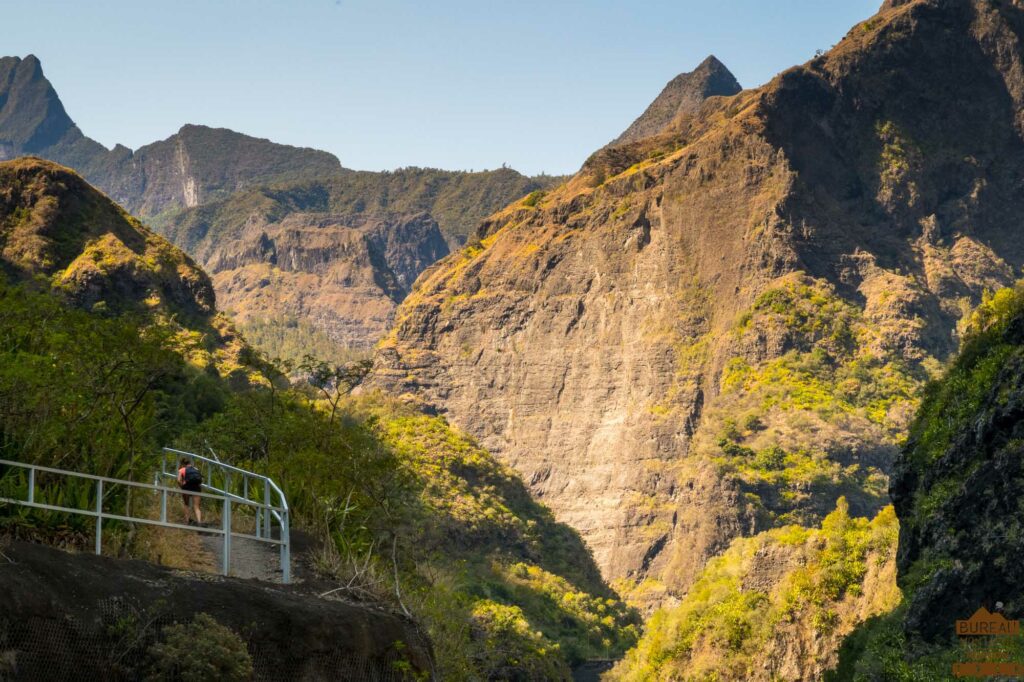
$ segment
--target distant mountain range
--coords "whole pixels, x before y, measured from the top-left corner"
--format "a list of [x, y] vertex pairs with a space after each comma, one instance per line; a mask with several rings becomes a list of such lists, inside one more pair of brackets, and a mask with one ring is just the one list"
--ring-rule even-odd
[[[213, 277], [222, 307], [231, 310], [239, 321], [273, 327], [294, 352], [315, 346], [311, 332], [349, 348], [369, 348], [383, 333], [418, 274], [465, 239], [487, 215], [517, 198], [554, 186], [561, 179], [545, 176], [530, 179], [509, 168], [474, 173], [413, 168], [381, 173], [350, 171], [328, 152], [278, 144], [227, 130], [187, 124], [169, 138], [132, 150], [120, 145], [110, 150], [84, 135], [71, 119], [35, 56], [0, 58], [0, 160], [31, 154], [72, 167], [120, 204], [194, 255]], [[266, 349], [274, 354], [281, 350], [280, 343]]]

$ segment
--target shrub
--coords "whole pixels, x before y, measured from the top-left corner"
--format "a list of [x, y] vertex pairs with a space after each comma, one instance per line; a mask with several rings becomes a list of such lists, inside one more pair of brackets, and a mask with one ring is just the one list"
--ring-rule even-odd
[[150, 649], [152, 680], [180, 680], [184, 682], [240, 682], [252, 679], [253, 665], [245, 644], [238, 635], [206, 613], [199, 613], [191, 623], [171, 625], [164, 630], [164, 642], [155, 644]]

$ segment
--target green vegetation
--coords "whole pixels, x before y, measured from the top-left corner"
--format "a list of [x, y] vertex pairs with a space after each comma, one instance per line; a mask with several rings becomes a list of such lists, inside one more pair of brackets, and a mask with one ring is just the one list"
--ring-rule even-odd
[[[976, 475], [982, 466], [999, 467], [999, 461], [1019, 459], [1019, 442], [1002, 440], [989, 431], [979, 444], [969, 438], [996, 417], [992, 415], [1015, 399], [1015, 388], [1024, 360], [1019, 325], [1024, 316], [1024, 284], [1014, 288], [986, 294], [981, 304], [961, 324], [962, 351], [943, 377], [925, 387], [920, 408], [911, 426], [901, 460], [901, 487], [911, 480], [911, 487], [893, 497], [900, 510], [901, 538], [908, 546], [898, 577], [903, 600], [897, 609], [861, 624], [844, 643], [833, 680], [880, 681], [953, 680], [953, 663], [986, 660], [1024, 664], [1024, 637], [1002, 637], [989, 641], [955, 640], [952, 636], [953, 618], [965, 618], [979, 605], [962, 596], [972, 590], [959, 568], [963, 565], [979, 566], [984, 584], [1014, 584], [1001, 573], [1013, 563], [1022, 533], [1016, 514], [974, 512], [975, 504], [958, 504], [965, 494], [973, 494], [979, 484], [991, 508], [1000, 509], [1001, 497], [1011, 495], [1010, 508], [1019, 504], [1013, 481], [1006, 481], [1008, 488], [987, 488], [986, 474]], [[942, 623], [930, 642], [923, 642], [919, 631], [922, 620]], [[1016, 589], [1003, 590], [999, 594], [1015, 612]]]
[[477, 172], [463, 172], [411, 167], [388, 172], [353, 171], [319, 180], [277, 185], [240, 192], [222, 200], [214, 201], [198, 207], [169, 213], [152, 218], [159, 230], [175, 243], [193, 253], [200, 240], [223, 239], [237, 233], [254, 212], [274, 222], [293, 212], [307, 212], [349, 215], [382, 213], [401, 214], [430, 213], [438, 223], [442, 233], [452, 246], [463, 244], [486, 217], [519, 198], [536, 203], [546, 190], [560, 183], [564, 178], [547, 176], [527, 177], [509, 168]]
[[[894, 606], [895, 592], [878, 593], [875, 585], [893, 565], [898, 525], [892, 507], [886, 507], [872, 520], [850, 517], [845, 500], [840, 499], [837, 508], [824, 519], [819, 530], [790, 526], [774, 529], [751, 538], [736, 539], [727, 551], [710, 561], [680, 604], [654, 613], [640, 642], [614, 670], [611, 679], [626, 681], [746, 679], [772, 665], [772, 651], [785, 649], [784, 639], [810, 627], [818, 638], [837, 639], [857, 622], [861, 610], [881, 614]], [[811, 651], [803, 653], [802, 671], [823, 663]], [[759, 578], [760, 572], [781, 570], [781, 576], [772, 583]], [[773, 566], [764, 565], [769, 556]]]
[[764, 337], [789, 351], [769, 360], [754, 362], [739, 355], [728, 362], [721, 376], [721, 395], [709, 419], [714, 438], [699, 445], [723, 470], [737, 476], [773, 526], [788, 523], [817, 524], [837, 497], [846, 495], [859, 513], [874, 514], [886, 501], [888, 480], [878, 462], [854, 457], [842, 444], [851, 437], [867, 437], [892, 449], [905, 432], [908, 418], [925, 379], [925, 370], [906, 361], [896, 352], [883, 351], [876, 332], [859, 309], [839, 298], [829, 286], [798, 273], [785, 278], [759, 296], [750, 310], [739, 318], [734, 332], [740, 345], [753, 348]]
[[371, 350], [366, 348], [347, 348], [333, 341], [323, 332], [307, 321], [294, 318], [279, 319], [275, 318], [254, 318], [240, 326], [240, 331], [245, 335], [246, 340], [268, 357], [283, 365], [298, 366], [306, 356], [310, 355], [326, 362], [339, 365], [366, 360], [371, 357]]
[[152, 672], [148, 679], [159, 680], [175, 679], [184, 682], [243, 682], [252, 678], [253, 663], [245, 644], [238, 635], [206, 613], [198, 613], [191, 623], [170, 625], [163, 630], [163, 641], [153, 644], [148, 652], [152, 662]]
[[879, 181], [879, 190], [878, 197], [883, 203], [890, 206], [897, 203], [912, 205], [917, 201], [918, 190], [916, 182], [912, 179], [914, 171], [921, 165], [922, 152], [893, 121], [881, 121], [876, 124], [876, 135], [882, 146], [878, 161]]
[[908, 605], [904, 602], [891, 612], [869, 619], [844, 640], [837, 668], [826, 675], [826, 682], [933, 682], [963, 680], [952, 673], [954, 664], [982, 660], [1010, 662], [1024, 665], [1024, 636], [1004, 637], [975, 641], [965, 639], [944, 647], [934, 647], [922, 654], [909, 656], [914, 649], [902, 628]]
[[[143, 327], [131, 319], [99, 316], [63, 306], [52, 295], [0, 283], [0, 457], [115, 477], [143, 476], [149, 469], [144, 465], [155, 444], [195, 425], [223, 406], [224, 392], [215, 369], [188, 366], [176, 350], [180, 347], [174, 330], [163, 327]], [[91, 525], [83, 516], [61, 520], [61, 526], [68, 534], [81, 533]], [[84, 483], [78, 488], [65, 488], [63, 493], [83, 503], [93, 487]], [[24, 512], [0, 518], [0, 526], [20, 525], [32, 516]], [[44, 485], [41, 500], [49, 499]]]
[[[410, 610], [430, 631], [444, 680], [492, 678], [511, 668], [533, 671], [547, 679], [567, 678], [570, 663], [584, 658], [617, 655], [636, 642], [639, 619], [604, 586], [580, 538], [532, 499], [518, 477], [440, 419], [378, 396], [353, 399], [345, 394], [359, 378], [327, 363], [307, 362], [300, 372], [306, 379], [291, 386], [278, 367], [249, 349], [238, 358], [244, 366], [228, 380], [212, 364], [197, 366], [184, 359], [178, 331], [149, 318], [97, 314], [69, 307], [41, 287], [0, 285], [0, 456], [119, 477], [150, 479], [159, 446], [172, 444], [191, 449], [207, 445], [240, 464], [273, 475], [286, 488], [298, 525], [323, 540], [316, 563], [323, 574], [347, 586], [350, 595]], [[91, 523], [50, 513], [5, 508], [0, 524], [6, 533], [82, 546], [90, 541]], [[36, 499], [91, 505], [91, 487], [70, 488], [39, 480]], [[142, 538], [112, 524], [104, 535], [130, 555], [143, 552]], [[5, 493], [24, 496], [25, 479], [9, 471], [0, 481]], [[108, 496], [109, 505], [127, 501], [121, 492]]]
[[[949, 449], [958, 435], [971, 429], [986, 402], [992, 401], [994, 388], [999, 386], [1000, 392], [994, 398], [1003, 404], [1009, 400], [1012, 389], [999, 379], [1007, 368], [1024, 358], [1019, 340], [1013, 339], [1007, 333], [1009, 326], [1024, 316], [1024, 282], [1013, 289], [1004, 289], [994, 294], [986, 294], [983, 301], [967, 319], [961, 330], [963, 340], [960, 354], [941, 380], [933, 382], [925, 388], [920, 409], [910, 428], [908, 442], [912, 444], [904, 453], [906, 463], [921, 473], [930, 469]], [[910, 528], [919, 527], [928, 519], [958, 490], [977, 462], [963, 461], [957, 469], [949, 471], [946, 477], [931, 481], [927, 490], [918, 491], [914, 498], [911, 513], [901, 521]]]
[[546, 194], [546, 192], [542, 190], [536, 190], [532, 192], [523, 200], [523, 204], [528, 207], [535, 207], [542, 201]]

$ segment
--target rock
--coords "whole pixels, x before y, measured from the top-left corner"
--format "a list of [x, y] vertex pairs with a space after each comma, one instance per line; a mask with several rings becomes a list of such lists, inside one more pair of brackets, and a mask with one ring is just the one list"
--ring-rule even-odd
[[[321, 680], [390, 678], [395, 663], [405, 659], [414, 671], [432, 670], [431, 646], [413, 624], [396, 615], [364, 606], [323, 599], [294, 587], [176, 572], [143, 562], [73, 554], [24, 542], [5, 546], [0, 562], [0, 672], [11, 672], [13, 680], [132, 679], [127, 673], [142, 662], [146, 649], [138, 644], [156, 639], [167, 625], [191, 622], [198, 613], [205, 613], [243, 638], [253, 660], [256, 679]], [[4, 657], [14, 670], [4, 671]]]
[[702, 62], [694, 71], [680, 74], [670, 81], [640, 117], [635, 120], [610, 146], [636, 141], [662, 132], [676, 119], [682, 116], [695, 114], [706, 99], [716, 96], [732, 96], [743, 90], [731, 72], [713, 54]]
[[[484, 222], [474, 243], [421, 276], [377, 353], [371, 384], [397, 392], [415, 392], [521, 472], [536, 496], [582, 533], [607, 579], [656, 577], [682, 593], [698, 568], [733, 538], [781, 521], [750, 500], [751, 489], [717, 464], [724, 370], [737, 358], [761, 367], [791, 351], [808, 354], [826, 341], [794, 320], [786, 332], [760, 324], [741, 334], [741, 324], [763, 294], [798, 281], [850, 306], [860, 321], [864, 356], [905, 362], [915, 377], [956, 350], [955, 328], [964, 306], [978, 302], [985, 288], [1006, 286], [1024, 263], [1018, 216], [1024, 213], [1018, 182], [1024, 157], [1024, 64], [1016, 47], [1023, 18], [1017, 7], [964, 0], [918, 0], [883, 12], [853, 30], [829, 54], [781, 74], [762, 88], [707, 100], [670, 130], [596, 153], [577, 176], [533, 206], [513, 205]], [[819, 417], [812, 408], [772, 412], [763, 441], [814, 447], [831, 463], [869, 465], [885, 477], [907, 416], [884, 417], [892, 436], [869, 418]], [[838, 491], [810, 486], [789, 491], [803, 500], [794, 512], [810, 523], [833, 504]], [[850, 500], [859, 513], [873, 513], [885, 495]]]

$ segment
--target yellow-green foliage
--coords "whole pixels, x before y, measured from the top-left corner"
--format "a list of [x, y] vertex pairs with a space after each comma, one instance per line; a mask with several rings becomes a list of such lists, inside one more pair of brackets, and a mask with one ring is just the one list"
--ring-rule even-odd
[[442, 542], [451, 538], [454, 533], [470, 537], [483, 534], [497, 538], [529, 542], [534, 525], [516, 515], [508, 506], [502, 492], [518, 483], [516, 475], [501, 465], [469, 438], [451, 428], [443, 419], [415, 413], [407, 414], [388, 415], [378, 422], [382, 438], [411, 468], [422, 487], [422, 499], [445, 526], [424, 529]]
[[742, 358], [733, 358], [722, 374], [721, 385], [724, 393], [756, 391], [761, 399], [761, 410], [813, 410], [828, 418], [844, 413], [857, 414], [885, 427], [895, 434], [901, 426], [890, 422], [890, 409], [898, 403], [911, 403], [920, 386], [924, 374], [906, 366], [896, 354], [881, 355], [871, 350], [875, 333], [857, 308], [837, 297], [829, 285], [798, 275], [759, 295], [751, 311], [742, 316], [737, 326], [739, 336], [758, 331], [769, 331], [784, 338], [796, 348], [781, 357], [753, 366]]
[[347, 348], [331, 340], [325, 333], [306, 321], [293, 318], [277, 319], [267, 318], [251, 319], [239, 328], [251, 344], [269, 357], [296, 367], [307, 354], [327, 362], [341, 364], [368, 359], [372, 352], [365, 348]]
[[759, 296], [750, 310], [739, 318], [734, 334], [742, 346], [751, 346], [766, 336], [791, 349], [783, 355], [758, 362], [737, 356], [727, 362], [720, 379], [721, 394], [709, 416], [706, 432], [716, 434], [702, 444], [704, 452], [750, 487], [776, 522], [814, 522], [827, 510], [811, 508], [820, 499], [834, 500], [840, 494], [850, 495], [859, 508], [877, 508], [885, 498], [887, 481], [882, 469], [854, 461], [841, 461], [832, 444], [848, 438], [847, 434], [895, 444], [904, 433], [907, 418], [926, 375], [922, 368], [908, 365], [897, 354], [878, 351], [877, 334], [858, 308], [840, 299], [829, 285], [798, 273], [784, 278]]
[[153, 645], [148, 653], [152, 663], [152, 679], [176, 679], [185, 682], [241, 682], [252, 679], [253, 663], [245, 644], [237, 634], [205, 613], [198, 613], [192, 623], [171, 625], [164, 629], [164, 641]]
[[542, 190], [535, 190], [522, 200], [523, 205], [530, 207], [535, 207], [542, 201], [546, 194], [546, 192]]
[[886, 204], [896, 202], [913, 205], [917, 198], [917, 185], [913, 180], [912, 171], [920, 165], [921, 151], [891, 120], [876, 124], [876, 134], [882, 146], [878, 162], [879, 180], [879, 199]]
[[481, 643], [477, 660], [483, 669], [489, 671], [491, 679], [569, 680], [569, 670], [559, 653], [558, 646], [547, 640], [541, 632], [533, 630], [521, 608], [487, 600], [480, 600], [475, 603], [471, 612], [471, 622], [476, 635]]
[[926, 467], [943, 454], [950, 445], [953, 438], [977, 412], [982, 402], [996, 384], [996, 377], [1010, 357], [1021, 354], [1020, 347], [1003, 338], [1007, 325], [1024, 314], [1024, 285], [1019, 285], [1014, 289], [1004, 289], [993, 295], [986, 295], [984, 301], [971, 315], [965, 328], [964, 339], [960, 355], [944, 376], [926, 387], [920, 409], [910, 429], [910, 438], [914, 445], [905, 455], [915, 466]]
[[891, 120], [877, 123], [876, 130], [877, 136], [884, 143], [879, 163], [884, 177], [888, 175], [895, 179], [909, 171], [908, 154], [907, 144], [897, 127]]
[[[418, 573], [429, 578], [417, 594], [428, 620], [435, 644], [450, 652], [446, 679], [458, 679], [481, 661], [489, 661], [488, 676], [503, 668], [490, 651], [489, 637], [502, 639], [513, 657], [531, 670], [555, 664], [563, 673], [569, 664], [588, 658], [618, 656], [636, 641], [639, 623], [637, 615], [604, 587], [591, 562], [582, 560], [587, 551], [576, 533], [554, 521], [549, 510], [536, 503], [513, 471], [499, 463], [467, 436], [453, 429], [441, 418], [428, 416], [384, 402], [363, 402], [361, 409], [369, 411], [379, 435], [419, 482], [420, 510], [411, 523], [420, 563]], [[464, 617], [470, 612], [476, 629], [468, 634], [453, 627], [450, 620]], [[491, 624], [500, 631], [484, 633]], [[480, 618], [481, 609], [490, 616]]]
[[[897, 523], [891, 507], [884, 508], [874, 520], [850, 517], [845, 500], [841, 499], [835, 510], [825, 518], [819, 530], [791, 526], [772, 530], [754, 537], [735, 540], [728, 550], [709, 562], [680, 605], [655, 612], [638, 644], [613, 671], [612, 680], [646, 682], [657, 680], [728, 680], [749, 678], [753, 670], [763, 668], [765, 656], [770, 654], [773, 639], [786, 627], [799, 628], [811, 623], [818, 636], [828, 636], [847, 620], [857, 617], [858, 609], [844, 609], [843, 602], [860, 598], [869, 587], [865, 582], [870, 562], [881, 565], [892, 560], [896, 547]], [[788, 567], [777, 581], [748, 586], [768, 556]], [[894, 605], [883, 602], [874, 607], [886, 611]], [[866, 595], [867, 603], [875, 605], [874, 595]]]

